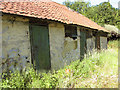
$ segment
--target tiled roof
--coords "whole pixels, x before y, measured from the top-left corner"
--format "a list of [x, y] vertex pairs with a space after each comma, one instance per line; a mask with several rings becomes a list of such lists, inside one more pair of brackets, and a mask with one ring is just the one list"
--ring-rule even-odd
[[24, 0], [24, 2], [16, 2], [19, 0], [14, 0], [14, 1], [12, 0], [12, 2], [8, 2], [4, 0], [4, 1], [0, 3], [0, 11], [4, 12], [5, 13], [15, 14], [20, 15], [31, 17], [34, 17], [39, 18], [52, 20], [57, 21], [59, 21], [63, 23], [70, 24], [74, 24], [83, 26], [95, 29], [102, 30], [106, 32], [107, 32], [107, 30], [97, 24], [86, 17], [70, 9], [63, 5], [57, 3], [50, 0], [41, 0], [37, 1], [37, 0], [36, 1], [34, 0], [34, 2], [29, 0], [29, 2], [26, 1], [28, 0]]

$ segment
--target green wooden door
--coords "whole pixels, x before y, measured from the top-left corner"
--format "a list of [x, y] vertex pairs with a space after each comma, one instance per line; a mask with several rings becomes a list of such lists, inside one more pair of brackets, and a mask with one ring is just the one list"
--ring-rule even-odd
[[81, 61], [84, 57], [85, 52], [86, 54], [86, 33], [81, 31], [80, 34], [80, 59]]
[[46, 69], [50, 69], [50, 55], [49, 40], [49, 32], [47, 26], [42, 26], [32, 25], [31, 28], [30, 32], [31, 30], [31, 39], [32, 53], [32, 58], [33, 64], [36, 70]]

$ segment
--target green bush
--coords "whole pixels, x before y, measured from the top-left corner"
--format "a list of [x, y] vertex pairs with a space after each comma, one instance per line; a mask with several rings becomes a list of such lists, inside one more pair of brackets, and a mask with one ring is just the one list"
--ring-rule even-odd
[[57, 83], [57, 79], [54, 75], [53, 73], [53, 75], [50, 73], [43, 73], [37, 74], [37, 72], [33, 69], [32, 68], [26, 71], [24, 71], [21, 73], [18, 71], [13, 72], [15, 73], [9, 73], [9, 75], [8, 75], [5, 77], [4, 77], [6, 74], [1, 75], [6, 79], [2, 79], [1, 87], [4, 88], [26, 88], [24, 87], [29, 88], [55, 88]]
[[[118, 45], [120, 44], [120, 42], [119, 40], [112, 40], [114, 41], [109, 41], [108, 44], [108, 48], [113, 48], [114, 50], [114, 48], [118, 49]], [[119, 43], [119, 44], [118, 44], [118, 43]]]

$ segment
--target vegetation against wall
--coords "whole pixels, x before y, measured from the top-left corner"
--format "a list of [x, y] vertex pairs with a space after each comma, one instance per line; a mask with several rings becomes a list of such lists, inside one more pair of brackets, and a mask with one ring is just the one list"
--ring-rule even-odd
[[3, 76], [2, 83], [0, 83], [0, 86], [4, 88], [25, 88], [23, 87], [32, 88], [118, 88], [118, 41], [112, 41], [108, 43], [108, 50], [100, 52], [100, 53], [95, 52], [92, 56], [86, 58], [80, 62], [79, 60], [76, 61], [71, 63], [68, 67], [67, 65], [64, 69], [61, 69], [57, 71], [52, 71], [45, 73], [41, 73], [37, 74], [34, 70], [35, 69], [28, 69], [26, 72], [25, 70], [21, 73], [18, 71], [14, 72], [16, 73], [11, 73], [10, 75], [4, 74]]

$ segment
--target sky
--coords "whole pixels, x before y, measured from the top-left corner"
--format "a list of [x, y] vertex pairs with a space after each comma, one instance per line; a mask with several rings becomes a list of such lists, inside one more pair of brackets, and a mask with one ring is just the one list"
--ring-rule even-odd
[[[101, 3], [102, 2], [107, 2], [108, 0], [85, 0], [83, 1], [88, 2], [88, 1], [92, 4], [90, 5], [97, 5]], [[120, 0], [109, 0], [110, 2], [110, 3], [113, 7], [118, 8], [118, 3]], [[66, 1], [64, 0], [51, 0], [56, 2], [62, 4], [62, 2]], [[72, 1], [76, 1], [74, 0], [69, 0]]]

